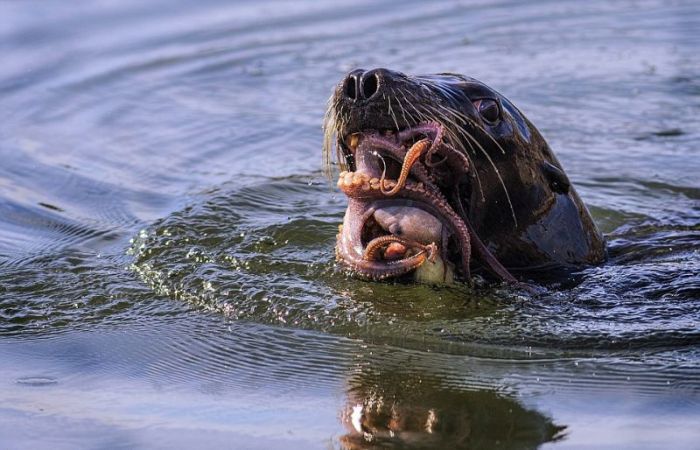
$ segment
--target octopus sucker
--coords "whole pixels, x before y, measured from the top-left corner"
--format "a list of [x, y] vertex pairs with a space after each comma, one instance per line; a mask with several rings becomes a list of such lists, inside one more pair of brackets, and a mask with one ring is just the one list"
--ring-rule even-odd
[[[390, 261], [403, 259], [399, 256], [405, 255], [411, 249], [417, 249], [421, 252], [425, 252], [429, 261], [434, 262], [437, 252], [437, 247], [435, 243], [431, 243], [427, 245], [422, 244], [418, 242], [406, 240], [396, 236], [390, 235], [386, 235], [375, 238], [367, 244], [362, 258], [368, 261], [375, 261], [381, 259]], [[392, 257], [387, 257], [386, 250], [394, 248]], [[384, 249], [384, 254], [379, 253]]]

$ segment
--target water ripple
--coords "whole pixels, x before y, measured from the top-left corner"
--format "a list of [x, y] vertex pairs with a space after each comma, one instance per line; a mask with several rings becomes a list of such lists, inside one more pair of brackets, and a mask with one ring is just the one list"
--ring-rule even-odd
[[[333, 240], [344, 209], [341, 199], [302, 178], [287, 178], [235, 188], [227, 188], [144, 231], [132, 247], [135, 271], [157, 292], [197, 306], [222, 312], [229, 317], [362, 336], [418, 336], [439, 346], [441, 342], [492, 345], [514, 345], [577, 350], [679, 348], [698, 345], [700, 310], [696, 301], [700, 281], [696, 253], [700, 244], [696, 231], [688, 230], [687, 239], [680, 239], [675, 227], [648, 226], [618, 231], [611, 243], [611, 262], [580, 274], [581, 281], [569, 289], [558, 288], [538, 298], [524, 298], [507, 291], [491, 290], [471, 292], [466, 287], [440, 288], [406, 285], [398, 289], [390, 284], [353, 282], [336, 270], [332, 258]], [[662, 242], [675, 242], [671, 248]]]

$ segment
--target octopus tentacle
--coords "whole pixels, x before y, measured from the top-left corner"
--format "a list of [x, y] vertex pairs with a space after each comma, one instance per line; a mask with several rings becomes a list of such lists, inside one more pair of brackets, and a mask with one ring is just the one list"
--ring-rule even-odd
[[427, 252], [428, 257], [427, 258], [429, 261], [434, 262], [436, 256], [437, 246], [433, 243], [426, 245], [414, 241], [410, 241], [394, 235], [387, 235], [385, 236], [381, 236], [374, 239], [367, 244], [363, 257], [366, 261], [372, 261], [377, 260], [378, 252], [383, 248], [392, 243], [397, 243], [407, 247], [419, 248], [421, 252]]
[[459, 190], [455, 189], [454, 193], [455, 203], [459, 212], [464, 219], [463, 219], [469, 231], [470, 236], [470, 240], [477, 253], [490, 271], [503, 280], [512, 283], [517, 283], [517, 279], [498, 261], [483, 243], [474, 231], [468, 219], [463, 207], [459, 193]]
[[[385, 151], [397, 161], [402, 162], [405, 160], [406, 156], [405, 148], [396, 143], [396, 142], [378, 134], [376, 135], [369, 135], [364, 138], [368, 144], [375, 148], [380, 149]], [[418, 160], [412, 167], [411, 170], [418, 180], [427, 185], [435, 183], [435, 179]]]
[[[418, 183], [407, 181], [402, 191], [402, 198], [418, 201], [425, 210], [437, 217], [441, 217], [446, 225], [452, 230], [454, 236], [457, 240], [461, 251], [463, 271], [466, 278], [470, 280], [471, 242], [469, 230], [463, 219], [453, 210], [443, 195]], [[379, 179], [369, 180], [366, 175], [359, 173], [342, 173], [337, 185], [348, 197], [367, 200], [389, 198], [380, 190]], [[390, 188], [393, 182], [388, 181]]]
[[[379, 179], [374, 177], [360, 167], [358, 172], [342, 172], [338, 180], [338, 185], [347, 196], [359, 215], [352, 221], [353, 231], [340, 234], [337, 249], [338, 260], [370, 279], [382, 279], [405, 274], [421, 266], [427, 259], [434, 260], [441, 251], [443, 259], [447, 260], [447, 250], [450, 239], [454, 239], [460, 251], [462, 272], [469, 281], [472, 245], [477, 245], [477, 254], [482, 257], [486, 254], [487, 265], [508, 282], [513, 277], [506, 270], [502, 270], [487, 253], [465, 219], [460, 215], [461, 209], [456, 211], [437, 186], [436, 175], [428, 168], [447, 162], [459, 172], [467, 174], [470, 168], [468, 157], [454, 147], [451, 142], [443, 140], [443, 126], [435, 122], [427, 122], [391, 135], [374, 132], [360, 133], [358, 139], [348, 145], [355, 151], [388, 156], [401, 164], [401, 171], [397, 180], [386, 179], [386, 166]], [[368, 244], [364, 245], [348, 236], [360, 236], [362, 227], [374, 206], [367, 202], [378, 201], [385, 206], [395, 201], [399, 206], [410, 200], [419, 202], [420, 208], [438, 218], [445, 226], [439, 248], [434, 242], [428, 245], [409, 241], [393, 234], [374, 238]], [[442, 160], [432, 162], [438, 154]]]
[[407, 130], [405, 130], [399, 134], [398, 138], [403, 141], [414, 138], [419, 135], [426, 135], [432, 142], [432, 143], [425, 156], [425, 164], [429, 167], [434, 167], [443, 163], [448, 159], [444, 158], [436, 163], [432, 163], [432, 157], [443, 147], [444, 127], [436, 122], [427, 122]]
[[380, 180], [380, 188], [383, 194], [389, 196], [393, 196], [402, 190], [407, 180], [410, 170], [423, 153], [428, 149], [429, 139], [424, 139], [415, 143], [408, 151], [404, 159], [399, 177], [394, 187], [388, 191], [384, 189], [384, 184], [386, 173], [386, 168], [384, 171]]
[[[397, 136], [397, 140], [402, 141], [409, 140], [421, 135], [427, 136], [432, 142], [430, 149], [426, 152], [424, 160], [427, 167], [434, 168], [447, 162], [451, 162], [451, 167], [459, 167], [463, 174], [467, 172], [470, 165], [467, 156], [448, 142], [444, 141], [444, 126], [436, 122], [427, 122], [401, 132]], [[436, 162], [432, 161], [434, 155], [439, 154], [443, 155], [443, 158]]]
[[359, 275], [372, 280], [380, 280], [394, 277], [409, 273], [422, 265], [428, 258], [425, 251], [420, 252], [407, 258], [395, 261], [368, 261], [363, 258], [358, 258], [354, 255], [345, 253], [339, 243], [336, 249], [337, 259], [347, 265], [352, 269], [357, 270]]
[[432, 163], [432, 158], [437, 152], [439, 148], [443, 146], [443, 127], [436, 124], [436, 129], [435, 136], [433, 140], [432, 144], [425, 156], [425, 163], [428, 167], [432, 167], [436, 165], [442, 164], [448, 158], [446, 157], [440, 161], [436, 163]]

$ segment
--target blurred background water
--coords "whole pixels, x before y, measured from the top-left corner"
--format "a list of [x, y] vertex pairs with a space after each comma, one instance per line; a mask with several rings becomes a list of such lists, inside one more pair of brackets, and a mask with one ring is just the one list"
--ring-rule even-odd
[[[89, 2], [0, 1], [0, 448], [382, 448], [699, 448], [700, 405], [700, 4], [693, 1], [560, 2], [479, 1], [225, 2], [101, 0]], [[320, 174], [321, 119], [333, 85], [351, 68], [381, 66], [412, 73], [459, 72], [478, 78], [508, 96], [537, 125], [559, 157], [609, 242], [610, 262], [580, 273], [580, 283], [557, 286], [533, 299], [499, 288], [480, 290], [372, 283], [351, 279], [334, 269], [333, 244], [346, 202]], [[368, 436], [355, 432], [356, 407], [363, 405]]]

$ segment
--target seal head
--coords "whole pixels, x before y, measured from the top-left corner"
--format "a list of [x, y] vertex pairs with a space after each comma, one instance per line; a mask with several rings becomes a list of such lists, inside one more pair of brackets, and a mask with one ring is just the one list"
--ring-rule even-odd
[[336, 249], [338, 260], [362, 277], [373, 279], [396, 277], [423, 271], [432, 263], [444, 268], [429, 279], [436, 282], [457, 276], [468, 279], [472, 270], [484, 271], [499, 279], [515, 282], [514, 273], [575, 269], [603, 261], [605, 257], [604, 241], [588, 212], [553, 153], [539, 132], [512, 103], [493, 89], [470, 77], [450, 73], [422, 76], [411, 76], [386, 69], [358, 70], [351, 71], [334, 89], [325, 118], [324, 164], [329, 174], [334, 154], [341, 168], [338, 185], [349, 201]]

